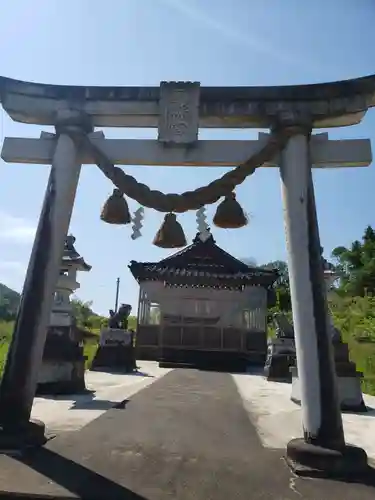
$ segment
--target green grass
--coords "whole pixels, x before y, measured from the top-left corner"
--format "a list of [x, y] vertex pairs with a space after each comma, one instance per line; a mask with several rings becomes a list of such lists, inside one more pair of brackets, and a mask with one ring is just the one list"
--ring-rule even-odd
[[4, 338], [8, 340], [9, 341], [11, 337], [13, 330], [14, 322], [6, 322], [2, 320], [0, 320], [0, 338], [3, 342]]
[[4, 343], [0, 345], [0, 377], [3, 372], [5, 365], [6, 357], [8, 350], [9, 345], [8, 343]]
[[92, 342], [87, 342], [84, 347], [84, 354], [87, 358], [85, 366], [86, 369], [90, 369], [92, 361], [94, 357], [98, 346], [96, 342]]
[[0, 378], [2, 374], [5, 366], [6, 358], [9, 346], [9, 344], [13, 330], [14, 322], [7, 322], [0, 320]]
[[[361, 383], [363, 391], [368, 394], [375, 395], [375, 298], [371, 297], [361, 297], [347, 298], [333, 297], [330, 302], [330, 308], [335, 324], [340, 330], [342, 334], [343, 341], [349, 344], [350, 359], [356, 363], [358, 371], [362, 372], [364, 376]], [[360, 338], [365, 338], [367, 342], [358, 342]]]

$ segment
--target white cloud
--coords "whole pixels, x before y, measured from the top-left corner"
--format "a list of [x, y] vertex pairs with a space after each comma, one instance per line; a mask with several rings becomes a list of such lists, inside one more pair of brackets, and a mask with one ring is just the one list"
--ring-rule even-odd
[[26, 270], [26, 266], [24, 262], [13, 260], [0, 260], [0, 283], [4, 284], [10, 288], [17, 291], [21, 291], [23, 287], [25, 276]]
[[3, 271], [13, 271], [23, 273], [25, 270], [25, 266], [22, 262], [14, 261], [0, 261], [0, 270]]
[[32, 241], [35, 235], [36, 228], [34, 223], [22, 218], [13, 216], [0, 210], [0, 238], [11, 241], [17, 243], [28, 243]]

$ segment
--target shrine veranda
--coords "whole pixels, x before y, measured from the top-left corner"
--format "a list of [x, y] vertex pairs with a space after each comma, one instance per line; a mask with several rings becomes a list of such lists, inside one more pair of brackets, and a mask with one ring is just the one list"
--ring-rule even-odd
[[[359, 123], [369, 108], [375, 106], [375, 75], [341, 82], [281, 87], [201, 87], [198, 82], [162, 82], [159, 87], [80, 87], [37, 84], [0, 78], [1, 104], [12, 120], [55, 127], [55, 134], [42, 132], [40, 139], [5, 138], [1, 157], [8, 162], [51, 165], [51, 171], [23, 291], [23, 297], [0, 391], [0, 420], [3, 438], [13, 440], [15, 427], [26, 440], [43, 441], [44, 428], [29, 421], [46, 335], [47, 325], [82, 164], [94, 163], [114, 185], [114, 191], [103, 208], [102, 219], [110, 223], [133, 223], [133, 239], [140, 237], [144, 206], [167, 214], [153, 243], [163, 248], [184, 247], [187, 243], [177, 215], [182, 212], [195, 211], [199, 212], [199, 233], [205, 240], [210, 224], [205, 221], [204, 206], [220, 201], [214, 220], [215, 225], [226, 228], [242, 227], [247, 222], [234, 189], [261, 167], [277, 167], [280, 171], [297, 359], [303, 426], [303, 439], [290, 441], [286, 450], [291, 466], [311, 464], [311, 457], [318, 458], [318, 467], [345, 471], [355, 463], [359, 468], [367, 462], [363, 449], [346, 447], [338, 399], [323, 275], [322, 258], [311, 168], [367, 167], [372, 162], [371, 145], [368, 139], [330, 140], [328, 134], [314, 134], [315, 129], [349, 126]], [[236, 167], [209, 185], [180, 195], [159, 193], [139, 183], [116, 165], [211, 166]], [[257, 128], [268, 130], [255, 141], [203, 141], [198, 139], [199, 128]], [[96, 131], [95, 127], [150, 127], [159, 129], [157, 140], [105, 139], [105, 133]], [[126, 196], [138, 201], [140, 207], [134, 217], [129, 214]]]

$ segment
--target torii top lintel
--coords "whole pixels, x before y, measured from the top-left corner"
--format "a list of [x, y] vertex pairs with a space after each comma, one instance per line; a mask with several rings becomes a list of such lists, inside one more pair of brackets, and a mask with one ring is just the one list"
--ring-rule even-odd
[[[333, 127], [351, 125], [360, 122], [369, 107], [375, 106], [375, 74], [361, 78], [327, 83], [303, 85], [260, 87], [200, 87], [198, 83], [192, 84], [198, 88], [198, 111], [199, 126], [206, 128], [268, 128], [281, 112], [295, 116], [308, 112], [315, 127]], [[57, 111], [66, 105], [90, 115], [93, 126], [126, 127], [159, 127], [161, 89], [164, 82], [158, 87], [116, 87], [48, 85], [21, 81], [0, 77], [0, 95], [2, 106], [12, 119], [20, 122], [44, 125], [55, 125]], [[182, 81], [175, 85], [184, 85]]]

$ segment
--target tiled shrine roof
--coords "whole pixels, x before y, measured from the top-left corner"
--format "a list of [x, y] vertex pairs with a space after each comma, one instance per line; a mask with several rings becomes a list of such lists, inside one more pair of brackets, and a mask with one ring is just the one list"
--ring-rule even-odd
[[92, 266], [86, 263], [85, 261], [76, 250], [74, 246], [75, 241], [75, 237], [71, 235], [68, 235], [65, 241], [62, 261], [63, 267], [64, 264], [69, 265], [73, 265], [80, 270], [85, 271], [90, 271]]
[[232, 256], [216, 245], [215, 241], [212, 235], [205, 241], [201, 240], [197, 234], [192, 244], [180, 251], [158, 262], [142, 262], [131, 261], [129, 268], [135, 279], [139, 282], [151, 280], [164, 282], [168, 285], [187, 286], [202, 286], [222, 288], [241, 288], [245, 286], [260, 286], [269, 288], [277, 278], [277, 271], [263, 268], [249, 266]]

